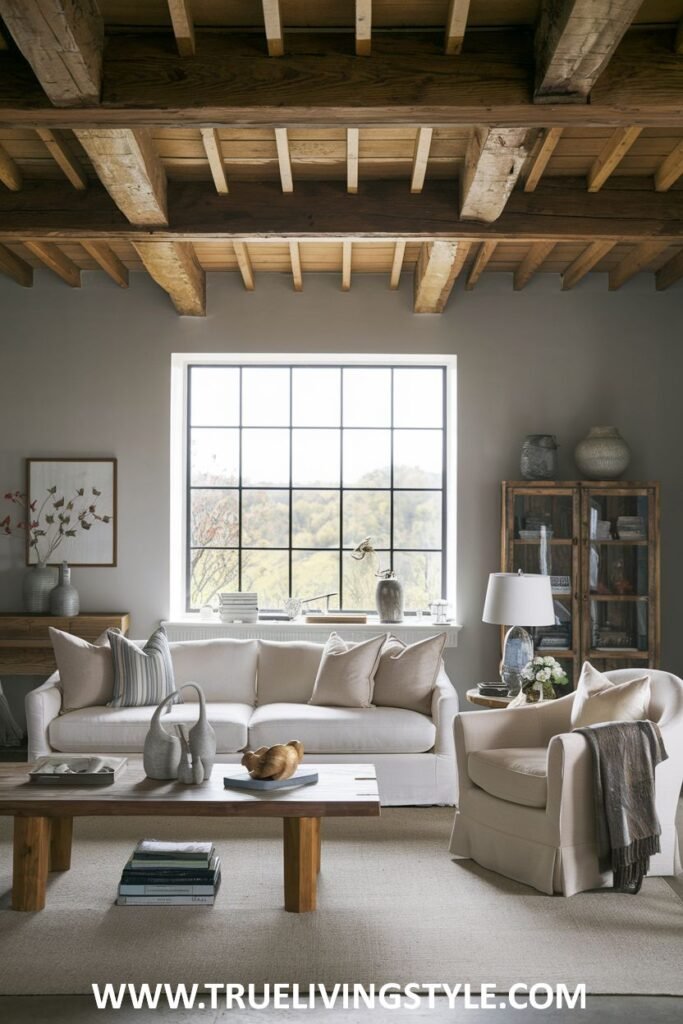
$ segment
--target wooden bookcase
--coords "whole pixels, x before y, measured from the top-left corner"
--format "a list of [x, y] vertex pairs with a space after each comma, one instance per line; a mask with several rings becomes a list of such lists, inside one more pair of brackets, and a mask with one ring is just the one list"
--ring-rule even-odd
[[533, 629], [537, 653], [555, 656], [576, 686], [582, 662], [589, 659], [601, 672], [628, 666], [658, 667], [660, 648], [660, 566], [659, 485], [653, 482], [599, 481], [504, 481], [502, 485], [502, 572], [540, 572], [552, 575], [557, 626]]

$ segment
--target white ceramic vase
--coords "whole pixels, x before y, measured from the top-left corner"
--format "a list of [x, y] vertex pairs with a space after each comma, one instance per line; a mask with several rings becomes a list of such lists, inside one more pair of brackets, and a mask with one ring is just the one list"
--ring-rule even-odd
[[630, 449], [616, 427], [592, 427], [586, 438], [579, 442], [574, 453], [575, 462], [582, 476], [592, 480], [607, 480], [618, 479], [626, 470], [630, 461]]

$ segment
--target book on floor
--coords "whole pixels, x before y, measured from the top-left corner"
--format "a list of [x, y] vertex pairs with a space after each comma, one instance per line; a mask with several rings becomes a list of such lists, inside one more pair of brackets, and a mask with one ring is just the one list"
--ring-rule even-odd
[[153, 840], [143, 840], [138, 843], [130, 858], [124, 866], [119, 884], [116, 903], [120, 906], [182, 905], [213, 905], [221, 880], [221, 863], [212, 843], [172, 843]]

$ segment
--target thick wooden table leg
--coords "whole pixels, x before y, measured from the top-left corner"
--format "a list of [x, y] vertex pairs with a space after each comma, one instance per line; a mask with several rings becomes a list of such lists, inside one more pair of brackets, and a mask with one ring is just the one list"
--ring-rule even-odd
[[73, 824], [73, 819], [69, 817], [50, 818], [50, 852], [49, 867], [50, 871], [69, 871], [71, 864], [71, 859]]
[[39, 911], [44, 908], [49, 859], [50, 831], [50, 823], [49, 818], [14, 816], [14, 848], [12, 906], [17, 911]]
[[316, 869], [316, 873], [319, 874], [321, 870], [322, 841], [322, 819], [318, 818], [317, 820], [317, 850]]
[[285, 907], [287, 911], [297, 913], [315, 911], [317, 903], [317, 876], [319, 861], [320, 818], [301, 817], [303, 818], [284, 818], [284, 873]]

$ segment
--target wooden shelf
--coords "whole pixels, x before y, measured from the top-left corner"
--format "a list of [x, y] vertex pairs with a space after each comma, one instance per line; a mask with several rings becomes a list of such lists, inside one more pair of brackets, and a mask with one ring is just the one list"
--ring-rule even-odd
[[648, 547], [648, 541], [641, 539], [636, 540], [634, 539], [616, 539], [600, 540], [591, 538], [590, 543], [591, 545], [620, 546], [639, 546]]
[[644, 660], [649, 658], [649, 653], [645, 651], [630, 649], [614, 649], [616, 648], [604, 649], [597, 648], [589, 650], [588, 654], [589, 658], [604, 659]]
[[591, 593], [589, 596], [589, 601], [614, 602], [646, 602], [650, 599], [648, 595], [611, 595], [595, 594]]
[[[562, 538], [554, 539], [545, 542], [552, 546], [571, 546], [574, 542], [572, 538]], [[541, 538], [535, 539], [524, 539], [514, 538], [513, 543], [516, 545], [537, 545], [541, 543]]]
[[0, 613], [0, 675], [24, 675], [49, 676], [55, 671], [56, 665], [49, 635], [50, 626], [92, 642], [109, 628], [119, 628], [124, 635], [129, 631], [129, 613], [114, 612], [110, 613], [82, 613], [77, 616], [66, 617], [46, 615], [42, 616]]

